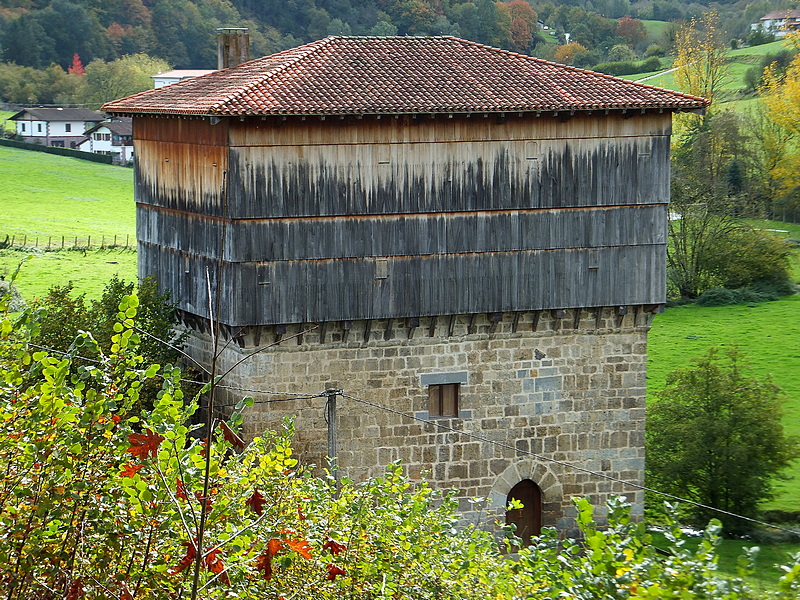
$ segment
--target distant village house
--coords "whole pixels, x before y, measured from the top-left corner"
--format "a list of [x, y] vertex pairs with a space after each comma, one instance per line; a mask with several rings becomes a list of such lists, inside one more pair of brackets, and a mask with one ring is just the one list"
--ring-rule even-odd
[[75, 147], [82, 151], [113, 156], [114, 163], [125, 164], [133, 160], [134, 148], [131, 118], [121, 117], [101, 122], [85, 132], [85, 138]]
[[782, 38], [790, 34], [800, 32], [800, 8], [793, 10], [778, 10], [770, 12], [761, 18], [758, 23], [751, 26], [753, 30], [761, 28], [764, 32], [774, 35], [777, 38]]
[[92, 110], [76, 108], [26, 108], [11, 116], [9, 120], [16, 122], [16, 133], [23, 141], [55, 147], [76, 148], [83, 139], [87, 130], [103, 121], [106, 117], [103, 113]]
[[154, 83], [154, 89], [156, 89], [175, 83], [214, 72], [214, 70], [201, 70], [172, 70], [152, 76]]

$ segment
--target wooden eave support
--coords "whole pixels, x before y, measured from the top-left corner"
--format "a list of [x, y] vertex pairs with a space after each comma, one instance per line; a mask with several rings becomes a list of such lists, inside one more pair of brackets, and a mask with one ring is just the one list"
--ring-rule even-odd
[[342, 329], [342, 342], [346, 342], [349, 336], [350, 331], [352, 327], [352, 323], [349, 321], [344, 321], [341, 323]]
[[617, 313], [616, 326], [617, 328], [621, 327], [624, 317], [628, 312], [628, 306], [619, 306], [617, 309]]
[[489, 313], [488, 316], [490, 323], [489, 333], [494, 333], [498, 325], [502, 320], [503, 315], [500, 311], [496, 313]]
[[470, 315], [470, 320], [468, 326], [468, 331], [467, 329], [468, 334], [472, 334], [476, 332], [476, 328], [475, 324], [477, 316], [477, 315], [478, 314], [474, 313]]
[[428, 336], [430, 337], [434, 337], [436, 329], [438, 318], [438, 317], [434, 315], [430, 319], [430, 323], [428, 332]]
[[387, 341], [391, 340], [393, 336], [392, 323], [392, 319], [388, 317], [387, 321], [386, 326], [383, 337], [385, 341]]
[[599, 330], [601, 327], [602, 321], [603, 307], [597, 307], [595, 310], [595, 330]]
[[408, 335], [408, 339], [412, 339], [415, 330], [420, 324], [420, 317], [411, 317], [407, 319]]
[[538, 310], [537, 310], [533, 312], [533, 317], [532, 326], [531, 328], [533, 332], [537, 331], [542, 311]]
[[365, 343], [369, 341], [371, 333], [371, 323], [372, 325], [371, 319], [367, 319], [365, 322], [365, 327], [363, 340]]

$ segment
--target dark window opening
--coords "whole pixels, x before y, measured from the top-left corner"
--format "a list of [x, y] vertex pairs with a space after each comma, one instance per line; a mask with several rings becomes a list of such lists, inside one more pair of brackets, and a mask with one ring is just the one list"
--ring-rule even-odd
[[531, 537], [540, 535], [542, 526], [542, 497], [541, 490], [538, 485], [529, 479], [525, 479], [516, 484], [507, 495], [507, 507], [511, 504], [513, 500], [517, 500], [522, 504], [523, 508], [507, 510], [506, 515], [506, 524], [516, 524], [516, 536], [521, 538], [525, 546], [530, 545]]
[[67, 123], [69, 124], [65, 124], [65, 131], [67, 132], [71, 132], [71, 124]]
[[448, 383], [448, 384], [429, 385], [429, 416], [434, 417], [458, 417], [458, 412], [460, 383]]

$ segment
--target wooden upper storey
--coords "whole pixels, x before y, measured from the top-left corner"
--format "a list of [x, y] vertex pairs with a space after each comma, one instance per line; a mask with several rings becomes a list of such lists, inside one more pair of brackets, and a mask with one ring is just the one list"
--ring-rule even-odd
[[417, 118], [308, 118], [224, 119], [214, 125], [203, 119], [136, 117], [134, 123], [137, 151], [136, 188], [141, 275], [155, 274], [187, 312], [206, 317], [206, 266], [215, 276], [220, 268], [221, 322], [234, 326], [663, 303], [665, 283], [666, 209], [669, 193], [669, 113], [606, 115], [602, 111], [591, 115], [578, 113], [569, 118], [530, 114]]
[[137, 154], [137, 203], [210, 216], [247, 219], [394, 214], [633, 205], [669, 202], [668, 158], [671, 115], [667, 113], [624, 116], [600, 112], [589, 115], [578, 113], [569, 118], [527, 114], [423, 118], [303, 119], [225, 119], [214, 125], [203, 119], [137, 117], [134, 124]]

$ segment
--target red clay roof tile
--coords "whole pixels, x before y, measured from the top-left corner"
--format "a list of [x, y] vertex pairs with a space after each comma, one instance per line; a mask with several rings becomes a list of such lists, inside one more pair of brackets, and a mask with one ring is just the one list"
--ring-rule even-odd
[[705, 99], [555, 63], [451, 37], [361, 37], [335, 36], [219, 71], [107, 103], [101, 108], [108, 112], [122, 114], [232, 115], [388, 114], [489, 112], [660, 108], [678, 110], [698, 109], [709, 105]]

